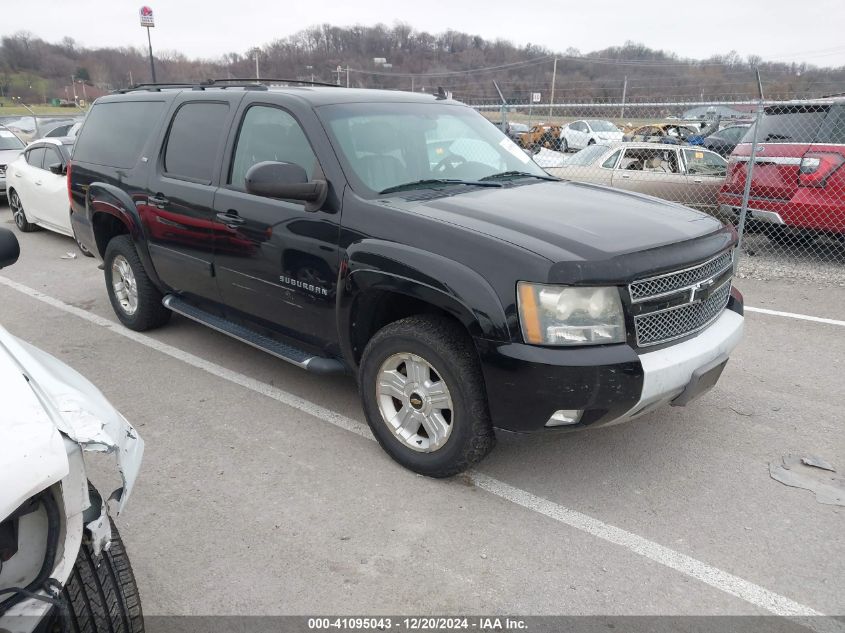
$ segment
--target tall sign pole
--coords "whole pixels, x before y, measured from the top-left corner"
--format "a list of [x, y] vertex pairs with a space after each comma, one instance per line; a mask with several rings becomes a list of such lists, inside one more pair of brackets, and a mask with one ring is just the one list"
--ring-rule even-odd
[[153, 84], [157, 82], [153, 55], [151, 43], [150, 28], [154, 27], [154, 17], [152, 8], [148, 6], [142, 6], [139, 11], [140, 21], [140, 25], [147, 30], [149, 53], [152, 80]]

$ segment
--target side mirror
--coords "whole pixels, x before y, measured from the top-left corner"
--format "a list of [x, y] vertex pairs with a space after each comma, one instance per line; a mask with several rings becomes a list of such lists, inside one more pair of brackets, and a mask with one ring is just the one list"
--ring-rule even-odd
[[65, 166], [61, 163], [54, 163], [48, 166], [49, 171], [57, 175], [62, 175], [66, 174], [66, 170]]
[[305, 170], [299, 165], [285, 162], [263, 161], [250, 167], [245, 176], [245, 187], [247, 192], [256, 195], [280, 199], [305, 201], [305, 211], [318, 211], [325, 202], [328, 191], [327, 181], [321, 180], [309, 181]]
[[4, 228], [0, 228], [0, 269], [14, 264], [18, 259], [20, 252], [19, 244], [15, 235], [9, 230]]

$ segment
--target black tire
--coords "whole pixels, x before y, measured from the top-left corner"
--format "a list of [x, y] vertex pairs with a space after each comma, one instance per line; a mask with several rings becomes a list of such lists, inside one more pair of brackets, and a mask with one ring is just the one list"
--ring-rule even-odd
[[591, 138], [588, 142], [588, 146], [594, 145], [596, 141], [594, 141], [596, 140]]
[[569, 149], [568, 142], [565, 137], [560, 140], [560, 151], [564, 153], [570, 152], [569, 151]]
[[[446, 317], [430, 315], [417, 315], [387, 325], [375, 334], [364, 350], [359, 371], [359, 389], [368, 423], [379, 444], [399, 464], [419, 474], [437, 478], [449, 477], [463, 471], [482, 460], [495, 447], [495, 436], [491, 422], [480, 364], [471, 339], [460, 324]], [[399, 440], [382, 416], [376, 392], [379, 373], [383, 363], [395, 354], [408, 353], [422, 357], [445, 383], [451, 396], [452, 406], [450, 424], [451, 430], [444, 444], [439, 448], [430, 452], [419, 452], [408, 447]]]
[[22, 203], [18, 194], [15, 190], [10, 189], [8, 193], [8, 202], [13, 215], [14, 222], [18, 230], [25, 233], [34, 232], [40, 229], [36, 224], [30, 223], [27, 219]]
[[[171, 311], [162, 305], [163, 294], [153, 285], [146, 272], [129, 235], [120, 235], [113, 238], [107, 245], [104, 260], [104, 274], [108, 295], [114, 311], [121, 322], [127, 327], [136, 331], [145, 331], [159, 327], [167, 323], [171, 316]], [[112, 277], [113, 272], [112, 267], [114, 260], [119, 256], [125, 258], [134, 276], [137, 293], [137, 307], [132, 314], [121, 306], [120, 301], [115, 294]]]
[[62, 633], [144, 633], [144, 622], [139, 592], [127, 554], [116, 526], [111, 523], [112, 539], [109, 549], [96, 557], [90, 544], [83, 541], [72, 572], [62, 592], [62, 596], [68, 608], [67, 617], [60, 618]]

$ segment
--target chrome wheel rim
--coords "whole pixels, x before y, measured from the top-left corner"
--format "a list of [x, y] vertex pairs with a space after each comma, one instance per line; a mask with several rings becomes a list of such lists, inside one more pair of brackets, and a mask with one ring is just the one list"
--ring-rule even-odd
[[403, 445], [417, 452], [433, 452], [445, 446], [452, 431], [453, 423], [453, 404], [448, 386], [438, 371], [421, 356], [409, 353], [399, 353], [391, 356], [384, 361], [379, 369], [376, 387], [376, 397], [382, 418], [387, 427]]
[[136, 312], [138, 305], [138, 296], [137, 285], [134, 273], [127, 259], [122, 255], [117, 255], [112, 262], [111, 268], [112, 284], [114, 295], [123, 312], [128, 315], [132, 315]]
[[17, 192], [12, 191], [9, 200], [9, 204], [13, 214], [13, 218], [18, 228], [22, 229], [26, 222], [24, 211]]

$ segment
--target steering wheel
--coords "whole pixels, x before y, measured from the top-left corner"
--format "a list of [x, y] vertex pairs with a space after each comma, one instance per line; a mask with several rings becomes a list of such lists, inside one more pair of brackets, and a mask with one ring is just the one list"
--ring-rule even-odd
[[467, 159], [460, 155], [450, 152], [436, 164], [433, 171], [437, 173], [441, 173], [454, 170], [456, 166], [467, 162]]

